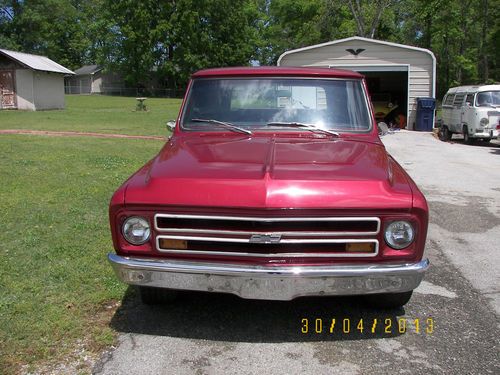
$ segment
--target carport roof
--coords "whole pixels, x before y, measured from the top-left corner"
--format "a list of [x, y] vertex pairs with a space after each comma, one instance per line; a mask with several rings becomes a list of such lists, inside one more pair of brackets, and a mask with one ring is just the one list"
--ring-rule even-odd
[[34, 70], [51, 72], [65, 74], [69, 74], [73, 75], [74, 72], [55, 62], [47, 57], [43, 56], [30, 54], [19, 52], [2, 49], [0, 49], [0, 54], [4, 55], [25, 66]]
[[436, 59], [434, 55], [430, 50], [423, 48], [407, 45], [406, 45], [374, 39], [356, 36], [346, 38], [323, 43], [304, 47], [292, 50], [286, 51], [280, 56], [276, 65], [280, 65], [281, 59], [287, 55], [303, 51], [342, 43], [352, 41], [361, 41], [368, 42], [376, 44], [386, 45], [396, 47], [418, 51], [426, 53], [430, 55], [435, 65]]

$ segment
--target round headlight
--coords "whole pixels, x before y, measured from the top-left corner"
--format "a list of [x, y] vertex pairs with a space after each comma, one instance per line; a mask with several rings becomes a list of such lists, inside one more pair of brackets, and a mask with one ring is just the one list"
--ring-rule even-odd
[[134, 245], [141, 245], [148, 241], [150, 237], [150, 227], [149, 223], [145, 218], [133, 216], [126, 219], [122, 226], [122, 230], [124, 238], [130, 243]]
[[387, 226], [385, 232], [385, 240], [387, 244], [391, 247], [395, 249], [402, 249], [408, 246], [413, 242], [415, 233], [414, 229], [410, 223], [406, 221], [394, 221]]
[[480, 121], [480, 125], [484, 127], [488, 125], [489, 123], [489, 122], [488, 118], [482, 118]]

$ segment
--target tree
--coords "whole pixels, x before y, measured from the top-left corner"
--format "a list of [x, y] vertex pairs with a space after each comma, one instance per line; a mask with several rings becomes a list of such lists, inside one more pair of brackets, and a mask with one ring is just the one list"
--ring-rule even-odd
[[194, 0], [183, 0], [177, 2], [175, 11], [172, 16], [172, 22], [173, 28], [172, 32], [173, 52], [170, 59], [166, 65], [171, 73], [180, 81], [186, 81], [189, 74], [201, 68], [225, 66], [249, 65], [251, 60], [255, 58], [257, 46], [257, 2], [249, 0], [209, 0], [201, 2]]
[[17, 0], [3, 0], [0, 6], [3, 16], [0, 20], [1, 42], [10, 48], [21, 50], [25, 52], [46, 55], [63, 65], [73, 69], [81, 65], [88, 43], [84, 34], [85, 25], [80, 20], [80, 14], [71, 0], [27, 0], [23, 1]]
[[19, 47], [16, 41], [12, 36], [10, 32], [14, 18], [13, 10], [9, 1], [0, 0], [0, 45], [2, 48], [15, 50], [19, 48]]
[[347, 0], [348, 5], [357, 26], [358, 36], [364, 37], [373, 38], [381, 20], [383, 12], [391, 6], [395, 2], [392, 0], [376, 0], [372, 1], [354, 0]]
[[218, 66], [247, 65], [256, 61], [263, 65], [274, 65], [281, 54], [288, 50], [356, 35], [423, 47], [433, 51], [438, 61], [438, 88], [440, 96], [451, 85], [496, 81], [500, 80], [500, 50], [497, 46], [500, 35], [500, 0], [481, 0], [476, 6], [469, 0], [342, 0], [162, 0], [0, 0], [0, 47], [45, 55], [70, 68], [74, 69], [84, 64], [97, 63], [123, 75], [130, 86], [154, 86], [183, 87], [193, 70]]
[[191, 0], [164, 1], [148, 0], [138, 2], [130, 0], [105, 0], [103, 16], [105, 20], [104, 24], [109, 26], [108, 34], [101, 48], [101, 60], [108, 68], [122, 72], [129, 86], [147, 86], [152, 82], [161, 80], [160, 84], [175, 87], [185, 85], [190, 74], [196, 70], [209, 67], [235, 65], [247, 65], [255, 54], [256, 44], [256, 30], [253, 24], [256, 17], [256, 2], [249, 0], [207, 0], [202, 2]]
[[270, 1], [260, 1], [259, 8], [261, 22], [259, 30], [259, 39], [258, 59], [262, 65], [274, 65], [282, 53], [288, 50], [302, 47], [352, 35], [353, 28], [344, 22], [349, 15], [347, 8], [336, 1], [330, 0], [274, 0]]

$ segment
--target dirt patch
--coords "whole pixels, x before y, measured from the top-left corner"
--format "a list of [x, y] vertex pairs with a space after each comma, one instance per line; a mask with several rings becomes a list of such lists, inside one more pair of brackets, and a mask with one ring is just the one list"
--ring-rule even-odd
[[56, 136], [84, 136], [88, 137], [109, 138], [118, 138], [152, 140], [161, 140], [166, 141], [167, 137], [153, 136], [127, 135], [123, 134], [96, 133], [92, 132], [84, 132], [62, 131], [50, 131], [34, 130], [12, 129], [7, 129], [3, 130], [0, 130], [0, 134], [20, 134], [33, 135]]

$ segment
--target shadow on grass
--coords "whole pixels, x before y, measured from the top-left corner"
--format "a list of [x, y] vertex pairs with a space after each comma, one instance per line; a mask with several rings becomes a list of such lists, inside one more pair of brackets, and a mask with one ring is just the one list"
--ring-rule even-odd
[[[399, 336], [397, 316], [404, 315], [404, 309], [388, 310], [377, 310], [363, 306], [362, 298], [348, 297], [313, 297], [301, 298], [291, 301], [271, 301], [247, 300], [228, 294], [189, 292], [181, 292], [176, 300], [164, 305], [150, 306], [142, 305], [137, 288], [129, 287], [124, 296], [121, 307], [117, 310], [110, 323], [112, 328], [119, 332], [232, 342], [261, 342], [265, 343], [319, 341], [355, 340], [392, 337]], [[306, 323], [303, 319], [307, 319], [307, 333], [302, 333]], [[332, 319], [336, 320], [331, 334]], [[358, 325], [362, 318], [362, 333]], [[373, 332], [374, 318], [377, 322]]]

